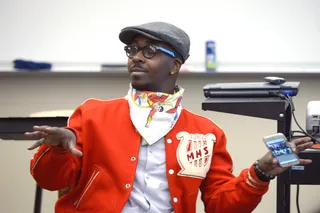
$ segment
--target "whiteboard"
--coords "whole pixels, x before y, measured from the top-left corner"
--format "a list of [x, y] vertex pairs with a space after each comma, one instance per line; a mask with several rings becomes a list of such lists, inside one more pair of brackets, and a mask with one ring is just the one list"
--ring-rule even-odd
[[19, 58], [37, 61], [47, 61], [62, 66], [76, 65], [80, 66], [93, 65], [104, 63], [126, 63], [127, 59], [123, 49], [123, 45], [118, 38], [118, 34], [123, 27], [153, 21], [166, 21], [181, 27], [189, 34], [191, 41], [191, 51], [186, 66], [200, 69], [204, 67], [206, 40], [215, 40], [217, 44], [217, 53], [218, 71], [258, 71], [262, 70], [287, 71], [320, 71], [320, 0], [191, 0], [163, 0], [159, 1], [135, 0], [57, 0], [53, 1], [43, 0], [1, 0], [0, 5], [0, 25], [1, 29], [0, 40], [0, 61], [7, 62]]

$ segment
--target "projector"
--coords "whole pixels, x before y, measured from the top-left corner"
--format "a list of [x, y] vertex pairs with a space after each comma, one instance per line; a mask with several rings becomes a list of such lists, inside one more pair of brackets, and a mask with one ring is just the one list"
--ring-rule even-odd
[[320, 101], [310, 101], [307, 106], [306, 119], [306, 129], [307, 133], [311, 135], [317, 139], [317, 140], [320, 139]]

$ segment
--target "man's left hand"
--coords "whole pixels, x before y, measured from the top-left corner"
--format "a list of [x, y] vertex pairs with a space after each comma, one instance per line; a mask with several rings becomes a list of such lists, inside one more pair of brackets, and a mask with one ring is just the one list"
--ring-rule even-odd
[[[269, 152], [260, 159], [258, 165], [260, 169], [264, 172], [268, 174], [277, 175], [283, 172], [287, 169], [280, 166], [277, 159], [273, 156], [273, 155], [270, 150]], [[303, 137], [305, 138], [301, 138], [291, 141], [293, 142], [288, 142], [291, 147], [293, 152], [297, 154], [307, 149], [312, 147], [313, 143], [310, 137]], [[309, 159], [300, 159], [300, 164], [298, 165], [303, 165], [310, 164], [312, 161]]]

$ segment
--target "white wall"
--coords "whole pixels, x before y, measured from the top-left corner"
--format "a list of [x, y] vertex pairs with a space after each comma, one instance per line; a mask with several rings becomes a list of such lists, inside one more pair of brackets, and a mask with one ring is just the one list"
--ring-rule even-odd
[[55, 69], [68, 69], [71, 64], [74, 69], [88, 68], [97, 69], [100, 63], [126, 62], [122, 44], [118, 39], [118, 34], [122, 28], [128, 25], [138, 24], [150, 21], [166, 21], [177, 25], [184, 29], [191, 37], [191, 55], [187, 64], [203, 69], [204, 59], [204, 45], [206, 40], [211, 39], [216, 40], [219, 70], [224, 71], [258, 71], [262, 70], [271, 71], [320, 71], [320, 0], [205, 0], [201, 1], [171, 0], [154, 1], [140, 0], [131, 1], [127, 0], [57, 0], [53, 1], [33, 0], [1, 0], [0, 5], [0, 61], [7, 62], [17, 58], [39, 61], [43, 60], [52, 62], [56, 64]]

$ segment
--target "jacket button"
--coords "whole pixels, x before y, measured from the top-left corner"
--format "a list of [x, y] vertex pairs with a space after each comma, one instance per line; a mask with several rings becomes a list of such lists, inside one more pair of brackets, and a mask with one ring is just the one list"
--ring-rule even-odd
[[174, 170], [172, 169], [170, 169], [169, 172], [169, 174], [172, 174], [170, 175], [174, 174]]
[[126, 184], [125, 188], [126, 186], [126, 188], [130, 188], [131, 184]]
[[178, 198], [174, 197], [173, 200], [176, 204], [178, 202]]
[[131, 157], [131, 161], [135, 161], [137, 159], [135, 157]]
[[167, 143], [172, 143], [172, 140], [171, 139], [167, 139]]

